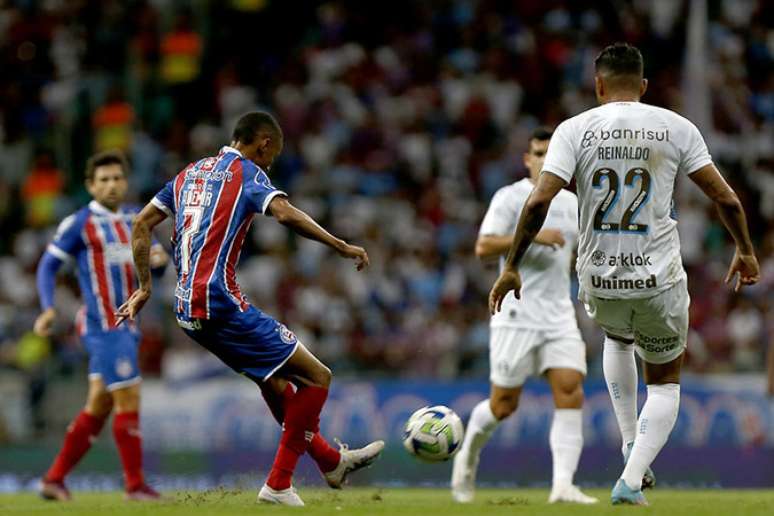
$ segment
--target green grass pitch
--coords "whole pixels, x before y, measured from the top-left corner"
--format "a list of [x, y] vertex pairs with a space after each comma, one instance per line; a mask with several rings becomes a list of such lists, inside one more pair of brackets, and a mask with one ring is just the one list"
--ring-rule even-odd
[[317, 489], [299, 489], [307, 505], [304, 509], [255, 504], [257, 490], [240, 490], [221, 488], [209, 491], [167, 493], [167, 501], [155, 503], [124, 502], [119, 493], [74, 493], [74, 501], [64, 504], [40, 500], [32, 493], [9, 495], [0, 495], [0, 515], [47, 514], [118, 516], [127, 515], [237, 515], [258, 514], [275, 515], [294, 514], [323, 515], [370, 515], [429, 516], [522, 514], [571, 515], [594, 515], [632, 513], [678, 516], [729, 515], [774, 515], [774, 490], [657, 490], [647, 492], [651, 507], [612, 507], [608, 502], [609, 490], [588, 490], [589, 494], [599, 497], [601, 501], [597, 506], [548, 505], [546, 501], [548, 491], [538, 489], [482, 489], [477, 492], [475, 503], [468, 505], [453, 504], [446, 489], [368, 488], [351, 488], [339, 492]]

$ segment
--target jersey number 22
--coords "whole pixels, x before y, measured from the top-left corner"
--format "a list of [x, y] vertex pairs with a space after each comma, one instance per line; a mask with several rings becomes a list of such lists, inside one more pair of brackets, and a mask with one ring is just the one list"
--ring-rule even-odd
[[634, 222], [634, 218], [649, 198], [651, 181], [649, 171], [640, 167], [631, 168], [626, 174], [624, 181], [625, 186], [634, 188], [635, 184], [639, 179], [639, 191], [624, 212], [619, 223], [605, 221], [606, 217], [618, 201], [620, 196], [620, 182], [617, 172], [609, 168], [601, 168], [595, 171], [592, 178], [592, 186], [597, 189], [602, 188], [602, 183], [605, 179], [608, 184], [608, 190], [604, 198], [595, 211], [593, 225], [594, 231], [613, 232], [626, 232], [644, 234], [648, 232], [648, 225]]

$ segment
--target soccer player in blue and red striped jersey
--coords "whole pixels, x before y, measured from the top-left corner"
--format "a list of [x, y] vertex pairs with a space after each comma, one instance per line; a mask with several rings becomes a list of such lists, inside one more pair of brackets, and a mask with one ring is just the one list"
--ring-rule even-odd
[[258, 384], [274, 416], [283, 427], [282, 437], [269, 477], [259, 493], [259, 501], [291, 505], [304, 505], [290, 484], [299, 457], [308, 451], [331, 487], [340, 488], [347, 474], [374, 462], [385, 444], [379, 440], [359, 450], [333, 449], [319, 433], [319, 416], [328, 394], [332, 372], [302, 345], [287, 327], [248, 303], [237, 284], [235, 270], [244, 240], [256, 213], [272, 216], [302, 236], [324, 243], [346, 258], [355, 259], [358, 271], [368, 266], [368, 255], [363, 248], [351, 245], [331, 235], [306, 214], [290, 204], [285, 193], [274, 188], [266, 173], [282, 149], [283, 134], [276, 120], [267, 113], [255, 112], [244, 115], [237, 123], [230, 146], [223, 147], [219, 154], [191, 163], [162, 189], [137, 217], [132, 234], [132, 245], [140, 286], [118, 312], [118, 316], [132, 321], [151, 294], [149, 267], [152, 228], [169, 216], [174, 219], [174, 261], [177, 271], [175, 310], [178, 323], [186, 333], [232, 368]]
[[[131, 225], [137, 209], [123, 205], [128, 187], [127, 179], [128, 165], [124, 155], [117, 151], [106, 151], [89, 158], [86, 171], [86, 186], [93, 199], [89, 204], [63, 220], [38, 265], [37, 286], [43, 311], [36, 321], [34, 331], [41, 336], [50, 337], [57, 314], [54, 304], [55, 276], [65, 262], [74, 263], [85, 307], [80, 310], [76, 325], [83, 344], [89, 354], [89, 391], [85, 407], [68, 428], [62, 449], [41, 482], [40, 495], [47, 499], [65, 501], [71, 498], [64, 482], [65, 477], [87, 452], [114, 407], [113, 433], [123, 466], [127, 499], [136, 500], [156, 499], [160, 496], [145, 483], [142, 468], [142, 452], [138, 413], [141, 378], [137, 358], [140, 334], [135, 323], [119, 327], [115, 311], [131, 295], [137, 284], [132, 259], [130, 241]], [[169, 257], [157, 243], [152, 250], [151, 266], [162, 270]]]

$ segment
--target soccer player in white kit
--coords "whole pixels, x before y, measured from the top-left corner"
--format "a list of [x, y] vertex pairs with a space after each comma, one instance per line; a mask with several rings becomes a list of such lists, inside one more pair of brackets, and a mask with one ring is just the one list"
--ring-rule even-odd
[[[576, 195], [563, 189], [558, 194], [547, 215], [546, 227], [536, 234], [535, 244], [529, 248], [522, 264], [525, 275], [525, 300], [516, 299], [511, 293], [504, 301], [502, 311], [493, 315], [490, 324], [490, 397], [477, 404], [471, 414], [461, 448], [455, 456], [451, 483], [453, 499], [461, 503], [471, 502], [474, 496], [475, 478], [481, 450], [500, 422], [516, 410], [523, 385], [529, 375], [544, 374], [551, 387], [556, 407], [549, 438], [553, 461], [553, 484], [549, 502], [596, 503], [597, 499], [585, 495], [572, 483], [583, 445], [582, 427], [583, 379], [586, 373], [585, 345], [579, 331], [570, 295], [570, 271], [578, 236], [578, 205]], [[511, 243], [521, 209], [538, 179], [551, 135], [547, 128], [537, 128], [532, 135], [523, 160], [531, 176], [497, 190], [481, 225], [476, 245], [476, 254], [480, 259], [499, 258], [502, 263]]]
[[[501, 273], [490, 294], [490, 312], [499, 311], [508, 292], [513, 290], [518, 297], [522, 284], [519, 274], [520, 262], [527, 257], [529, 245], [540, 229], [555, 196], [575, 176], [580, 207], [580, 237], [577, 267], [581, 287], [579, 295], [589, 314], [606, 332], [603, 361], [604, 373], [623, 440], [625, 469], [611, 492], [611, 503], [647, 505], [641, 490], [644, 475], [667, 440], [677, 418], [680, 392], [679, 377], [687, 337], [689, 299], [672, 204], [676, 176], [688, 176], [715, 204], [723, 222], [735, 241], [736, 249], [725, 282], [736, 279], [736, 289], [758, 282], [760, 275], [742, 205], [714, 165], [701, 134], [692, 123], [674, 112], [639, 102], [646, 89], [642, 56], [637, 48], [621, 42], [605, 48], [595, 60], [595, 88], [599, 106], [560, 123], [552, 138], [539, 180], [523, 208], [514, 239]], [[637, 374], [634, 351], [642, 358], [648, 396], [637, 420]]]

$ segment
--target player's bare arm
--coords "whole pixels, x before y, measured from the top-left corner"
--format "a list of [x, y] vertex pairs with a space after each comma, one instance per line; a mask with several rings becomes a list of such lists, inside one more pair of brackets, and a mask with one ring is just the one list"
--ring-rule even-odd
[[285, 197], [277, 196], [269, 203], [269, 210], [274, 218], [282, 224], [291, 228], [300, 235], [322, 243], [332, 248], [345, 258], [355, 259], [357, 270], [361, 270], [369, 265], [369, 259], [365, 250], [361, 247], [352, 245], [332, 235], [323, 228], [306, 213], [292, 205]]
[[153, 228], [166, 219], [167, 215], [149, 202], [137, 216], [133, 224], [131, 242], [132, 246], [133, 258], [138, 279], [138, 289], [134, 291], [130, 297], [116, 312], [118, 325], [127, 319], [134, 320], [136, 316], [150, 297], [152, 288], [151, 275], [151, 263], [152, 233]]
[[552, 200], [565, 185], [564, 180], [547, 171], [542, 173], [535, 188], [528, 198], [522, 210], [517, 228], [501, 274], [495, 283], [490, 293], [489, 300], [490, 314], [499, 311], [503, 300], [507, 293], [513, 290], [516, 297], [520, 297], [521, 281], [518, 270], [518, 264], [539, 231], [544, 222]]
[[755, 255], [743, 207], [737, 195], [725, 180], [713, 164], [708, 164], [689, 176], [714, 203], [723, 223], [731, 234], [736, 244], [736, 251], [725, 279], [726, 284], [730, 282], [736, 277], [735, 291], [739, 291], [743, 285], [751, 285], [757, 283], [760, 278], [759, 264]]
[[[508, 252], [513, 241], [513, 235], [482, 235], [477, 239], [475, 247], [475, 253], [478, 258], [484, 260], [496, 258]], [[545, 228], [540, 230], [534, 239], [534, 243], [550, 247], [554, 249], [564, 246], [566, 242], [560, 230], [551, 228]]]

